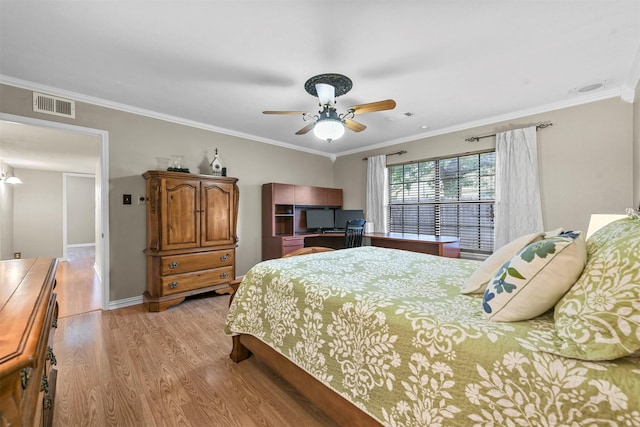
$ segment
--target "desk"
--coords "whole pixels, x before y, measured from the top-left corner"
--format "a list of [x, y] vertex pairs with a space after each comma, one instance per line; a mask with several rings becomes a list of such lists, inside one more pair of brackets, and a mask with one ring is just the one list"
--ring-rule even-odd
[[[364, 237], [370, 239], [371, 246], [399, 249], [453, 258], [459, 258], [460, 251], [459, 238], [447, 236], [439, 236], [423, 235], [404, 233], [365, 233]], [[319, 246], [330, 247], [336, 249], [344, 248], [344, 233], [332, 233], [318, 234], [317, 233], [296, 235], [297, 239], [304, 238], [304, 246]]]
[[372, 246], [399, 249], [453, 258], [459, 258], [460, 252], [460, 242], [458, 237], [442, 236], [423, 235], [403, 233], [366, 233], [365, 236], [369, 238]]

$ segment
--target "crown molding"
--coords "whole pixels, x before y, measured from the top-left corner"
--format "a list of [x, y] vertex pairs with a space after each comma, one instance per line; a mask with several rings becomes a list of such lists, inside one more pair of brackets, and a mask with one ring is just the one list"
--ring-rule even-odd
[[336, 154], [339, 157], [368, 151], [437, 136], [498, 123], [553, 111], [585, 104], [617, 97], [621, 97], [621, 89], [611, 89], [609, 90], [601, 91], [591, 94], [584, 95], [571, 99], [543, 105], [527, 109], [517, 111], [501, 115], [493, 116], [457, 125], [439, 129], [414, 136], [394, 140], [370, 146], [364, 149], [344, 151]]
[[[338, 157], [364, 152], [441, 135], [493, 124], [557, 110], [581, 105], [611, 98], [619, 97], [628, 102], [633, 102], [633, 95], [629, 101], [629, 86], [631, 82], [640, 80], [640, 50], [639, 48], [632, 71], [625, 85], [618, 89], [605, 90], [579, 96], [570, 99], [482, 119], [435, 130], [421, 134], [389, 141], [362, 148], [344, 151], [335, 154], [293, 145], [274, 140], [211, 125], [195, 121], [135, 107], [102, 99], [6, 76], [0, 74], [0, 84], [5, 84], [29, 90], [34, 90], [72, 99], [94, 105], [139, 115], [231, 136], [259, 142], [329, 158], [333, 162]], [[636, 90], [631, 90], [634, 95]]]
[[0, 84], [4, 84], [28, 90], [43, 92], [52, 95], [72, 99], [76, 101], [134, 114], [178, 124], [210, 131], [226, 135], [269, 144], [289, 149], [305, 152], [330, 158], [333, 154], [328, 153], [317, 150], [305, 148], [250, 134], [235, 131], [195, 121], [140, 108], [78, 93], [36, 83], [3, 75], [0, 75]]
[[636, 51], [636, 52], [632, 66], [627, 78], [623, 84], [621, 90], [621, 98], [625, 101], [631, 103], [635, 102], [635, 96], [636, 88], [640, 80], [640, 45]]

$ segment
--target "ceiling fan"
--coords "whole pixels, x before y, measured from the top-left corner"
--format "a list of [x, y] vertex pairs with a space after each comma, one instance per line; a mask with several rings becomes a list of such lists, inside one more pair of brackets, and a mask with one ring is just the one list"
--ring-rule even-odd
[[395, 109], [396, 101], [390, 99], [348, 107], [346, 114], [339, 114], [335, 107], [337, 97], [345, 94], [352, 89], [352, 81], [347, 77], [340, 74], [321, 74], [310, 78], [305, 83], [304, 88], [311, 96], [318, 97], [320, 110], [316, 115], [303, 111], [263, 111], [263, 114], [301, 114], [304, 121], [311, 122], [298, 131], [295, 135], [302, 135], [308, 133], [312, 128], [316, 137], [330, 142], [341, 137], [344, 133], [346, 128], [355, 132], [362, 132], [367, 126], [352, 119], [358, 114]]

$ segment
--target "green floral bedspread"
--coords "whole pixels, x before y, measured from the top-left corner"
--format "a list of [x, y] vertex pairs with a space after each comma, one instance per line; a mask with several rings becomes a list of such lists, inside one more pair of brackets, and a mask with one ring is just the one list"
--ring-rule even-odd
[[629, 358], [597, 363], [565, 358], [536, 350], [535, 343], [548, 337], [553, 328], [553, 318], [548, 314], [530, 321], [510, 323], [490, 322], [482, 319], [481, 296], [459, 294], [464, 281], [478, 266], [479, 262], [438, 257], [410, 252], [372, 247], [363, 247], [266, 261], [256, 265], [246, 275], [229, 310], [225, 332], [230, 335], [240, 333], [254, 335], [386, 426], [460, 426], [475, 425], [512, 426], [640, 426], [640, 358]]

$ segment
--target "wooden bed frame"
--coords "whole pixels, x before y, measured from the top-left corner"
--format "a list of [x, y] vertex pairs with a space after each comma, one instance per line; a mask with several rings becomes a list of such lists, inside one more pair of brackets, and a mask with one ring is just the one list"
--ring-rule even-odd
[[[230, 358], [237, 363], [247, 359], [253, 354], [266, 364], [278, 375], [286, 381], [311, 402], [341, 426], [358, 427], [381, 426], [379, 422], [328, 387], [260, 340], [250, 335], [241, 334], [232, 337], [233, 343]], [[334, 249], [323, 247], [306, 247], [285, 255], [285, 257], [303, 255], [320, 252], [330, 251]], [[232, 290], [229, 305], [243, 278], [239, 277], [230, 283]]]
[[258, 339], [250, 335], [238, 335], [233, 337], [233, 347], [230, 356], [233, 361], [237, 363], [245, 360], [253, 354], [266, 364], [278, 375], [290, 384], [301, 394], [341, 426], [359, 427], [382, 426], [379, 422], [328, 387], [273, 349]]

